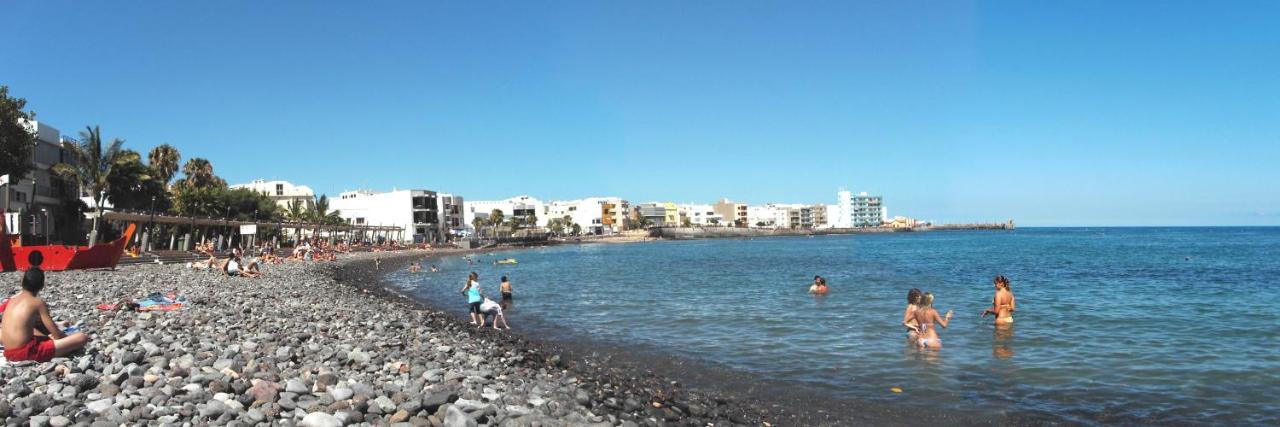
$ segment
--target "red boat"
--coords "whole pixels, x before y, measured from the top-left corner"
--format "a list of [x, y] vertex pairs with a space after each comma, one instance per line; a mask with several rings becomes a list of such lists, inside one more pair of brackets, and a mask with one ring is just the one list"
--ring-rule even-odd
[[[15, 238], [11, 238], [5, 227], [4, 221], [0, 221], [0, 249], [0, 272], [24, 271], [31, 267], [27, 259], [32, 252], [41, 252], [44, 258], [41, 268], [46, 271], [58, 271], [78, 269], [112, 268], [116, 266], [136, 228], [136, 224], [129, 224], [122, 236], [112, 242], [86, 246], [47, 245], [35, 246], [18, 246]], [[4, 213], [0, 211], [0, 219]]]

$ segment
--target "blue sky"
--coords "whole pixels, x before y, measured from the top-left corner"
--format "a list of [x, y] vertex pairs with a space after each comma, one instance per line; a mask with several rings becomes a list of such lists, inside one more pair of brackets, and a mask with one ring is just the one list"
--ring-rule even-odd
[[483, 200], [527, 193], [547, 200], [613, 194], [634, 201], [710, 202], [723, 196], [748, 202], [833, 202], [838, 187], [883, 194], [891, 213], [941, 221], [1014, 219], [1024, 225], [1131, 225], [1280, 224], [1280, 13], [1278, 2], [623, 2], [133, 2], [15, 1], [3, 5], [0, 82], [28, 101], [40, 118], [70, 134], [92, 123], [140, 151], [165, 142], [213, 162], [216, 172], [234, 183], [259, 178], [294, 180], [331, 195], [347, 189], [431, 188]]

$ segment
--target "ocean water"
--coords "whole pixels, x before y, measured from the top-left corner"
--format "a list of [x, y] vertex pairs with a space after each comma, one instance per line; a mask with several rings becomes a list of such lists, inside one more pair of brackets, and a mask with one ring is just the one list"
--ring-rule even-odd
[[[516, 292], [516, 304], [508, 313], [513, 326], [537, 325], [537, 333], [567, 339], [584, 338], [614, 346], [636, 345], [771, 380], [794, 384], [838, 398], [927, 408], [1005, 412], [1031, 411], [1075, 422], [1277, 424], [1280, 414], [1280, 228], [1025, 228], [1012, 231], [936, 232], [562, 246], [477, 256], [477, 266], [457, 257], [428, 260], [442, 267], [441, 273], [392, 273], [390, 278], [411, 293], [462, 315], [466, 300], [458, 292], [468, 271], [477, 271], [488, 295], [496, 300], [499, 275], [510, 276]], [[901, 321], [907, 291], [914, 287], [935, 293], [938, 310], [956, 310], [950, 328], [940, 331], [944, 348], [923, 352], [907, 344]], [[997, 328], [979, 316], [993, 296], [991, 280], [997, 273], [1009, 276], [1018, 304], [1013, 327]], [[805, 293], [815, 274], [827, 277], [833, 291], [819, 298]], [[492, 259], [518, 258], [518, 266], [493, 266]]]

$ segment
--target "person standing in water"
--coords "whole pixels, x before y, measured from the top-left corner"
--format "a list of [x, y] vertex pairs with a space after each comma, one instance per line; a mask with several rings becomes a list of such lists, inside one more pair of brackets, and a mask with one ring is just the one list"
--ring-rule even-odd
[[995, 324], [1013, 324], [1013, 319], [1012, 314], [1016, 309], [1016, 302], [1008, 279], [1002, 275], [998, 275], [993, 280], [993, 284], [996, 291], [993, 301], [992, 306], [983, 312], [982, 318], [989, 314], [995, 314]]
[[478, 281], [478, 274], [475, 272], [471, 272], [466, 285], [462, 288], [461, 292], [466, 295], [469, 306], [469, 312], [473, 325], [483, 325], [483, 315], [480, 307], [483, 301], [480, 285]]
[[903, 315], [903, 324], [908, 330], [908, 340], [914, 343], [918, 340], [919, 330], [919, 324], [916, 320], [914, 314], [917, 309], [923, 292], [917, 288], [912, 288], [907, 295], [907, 300], [908, 304]]
[[511, 305], [513, 301], [513, 295], [511, 283], [509, 281], [508, 277], [502, 275], [500, 287], [501, 295], [501, 305], [503, 309], [508, 309]]
[[941, 340], [937, 333], [935, 325], [939, 325], [945, 329], [954, 313], [949, 310], [944, 317], [939, 315], [936, 309], [933, 308], [934, 297], [932, 293], [925, 292], [920, 299], [920, 304], [914, 312], [914, 316], [916, 321], [919, 326], [919, 333], [917, 341], [918, 346], [922, 349], [930, 348], [935, 349], [941, 349]]

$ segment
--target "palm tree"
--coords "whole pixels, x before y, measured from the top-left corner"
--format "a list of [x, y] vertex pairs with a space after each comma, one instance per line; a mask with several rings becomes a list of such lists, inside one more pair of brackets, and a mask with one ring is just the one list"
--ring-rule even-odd
[[176, 148], [168, 144], [163, 144], [150, 150], [148, 157], [148, 166], [152, 171], [152, 177], [165, 183], [165, 187], [172, 179], [177, 171], [180, 160], [180, 153]]
[[497, 227], [501, 226], [503, 222], [504, 216], [503, 211], [499, 209], [493, 209], [490, 214], [489, 219], [489, 223], [493, 226], [494, 230], [495, 237], [497, 237]]
[[340, 215], [340, 210], [329, 211], [329, 201], [326, 195], [323, 194], [315, 200], [313, 207], [309, 212], [309, 219], [315, 223], [317, 227], [317, 235], [320, 226], [327, 225], [335, 225], [342, 224], [344, 221]]
[[182, 169], [184, 176], [180, 183], [197, 188], [223, 187], [227, 186], [225, 180], [215, 175], [212, 164], [206, 159], [202, 158], [192, 158], [185, 163]]
[[105, 196], [110, 184], [108, 178], [118, 161], [124, 140], [114, 138], [104, 150], [98, 126], [88, 127], [80, 133], [82, 142], [65, 146], [71, 157], [71, 163], [58, 163], [52, 167], [52, 171], [59, 175], [73, 179], [78, 183], [82, 194], [88, 192], [94, 201], [94, 208], [97, 214], [94, 219], [89, 244], [95, 245]]
[[486, 222], [484, 218], [476, 217], [472, 220], [472, 224], [475, 229], [478, 235]]
[[[302, 201], [298, 200], [288, 201], [288, 208], [285, 213], [286, 219], [295, 224], [301, 222], [305, 221], [307, 212]], [[300, 237], [300, 228], [294, 226], [295, 232], [295, 243]]]

